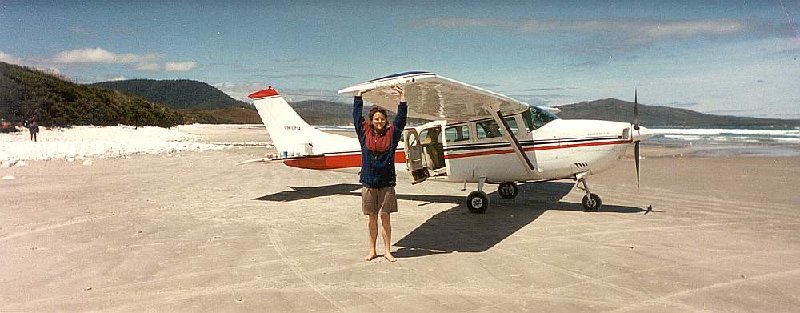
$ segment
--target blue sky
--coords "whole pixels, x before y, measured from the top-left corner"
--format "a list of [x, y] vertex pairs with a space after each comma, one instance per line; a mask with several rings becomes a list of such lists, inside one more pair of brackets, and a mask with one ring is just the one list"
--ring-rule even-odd
[[411, 69], [429, 71], [539, 105], [557, 105], [608, 98], [632, 101], [635, 88], [642, 103], [685, 108], [708, 113], [746, 116], [800, 118], [800, 0], [748, 1], [503, 1], [404, 1], [131, 1], [0, 1], [0, 61], [34, 67], [56, 73], [80, 83], [139, 78], [160, 79], [190, 79], [206, 82], [239, 99], [270, 84], [291, 100], [314, 98], [338, 101], [350, 101], [336, 94], [336, 90], [365, 80]]

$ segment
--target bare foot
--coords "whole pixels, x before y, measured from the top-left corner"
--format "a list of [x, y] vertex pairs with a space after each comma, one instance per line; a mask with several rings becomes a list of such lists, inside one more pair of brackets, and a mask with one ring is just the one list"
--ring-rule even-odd
[[390, 253], [386, 253], [384, 256], [385, 260], [386, 259], [390, 262], [394, 262], [396, 261], [395, 257], [393, 257]]
[[370, 261], [376, 258], [377, 256], [378, 255], [374, 252], [370, 252], [370, 254], [368, 254], [365, 258], [364, 257], [365, 261]]

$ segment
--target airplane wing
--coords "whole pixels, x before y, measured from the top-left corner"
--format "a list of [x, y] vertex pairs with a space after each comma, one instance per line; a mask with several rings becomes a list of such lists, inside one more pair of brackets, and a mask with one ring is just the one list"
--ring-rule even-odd
[[527, 172], [542, 171], [538, 167], [534, 153], [532, 159], [525, 153], [516, 137], [502, 117], [509, 114], [516, 114], [529, 109], [528, 104], [503, 95], [428, 72], [417, 71], [389, 75], [384, 77], [378, 78], [339, 90], [339, 94], [358, 91], [367, 91], [361, 95], [367, 101], [384, 107], [390, 110], [396, 111], [398, 102], [391, 89], [394, 85], [404, 86], [407, 103], [409, 117], [421, 118], [431, 120], [446, 120], [448, 124], [476, 120], [482, 118], [491, 118], [507, 129], [502, 135], [510, 143]]
[[462, 122], [495, 115], [499, 110], [502, 115], [515, 114], [528, 109], [528, 104], [506, 96], [429, 72], [419, 71], [412, 71], [385, 76], [348, 87], [338, 91], [339, 94], [360, 91], [368, 91], [361, 96], [367, 101], [381, 106], [389, 110], [396, 111], [397, 105], [397, 98], [392, 96], [391, 86], [399, 85], [404, 87], [406, 99], [409, 105], [408, 112], [409, 117], [420, 118], [431, 120], [445, 120], [449, 123]]

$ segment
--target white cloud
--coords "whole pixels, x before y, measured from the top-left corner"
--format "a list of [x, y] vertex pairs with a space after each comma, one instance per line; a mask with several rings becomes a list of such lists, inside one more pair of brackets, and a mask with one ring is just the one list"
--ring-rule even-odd
[[4, 52], [0, 51], [0, 61], [12, 64], [20, 65], [22, 64], [22, 60]]
[[170, 72], [181, 72], [190, 71], [197, 67], [198, 63], [194, 61], [190, 61], [186, 62], [167, 62], [165, 65], [165, 71]]
[[266, 86], [260, 83], [244, 83], [224, 82], [219, 83], [211, 84], [213, 86], [235, 99], [243, 101], [251, 101], [246, 96], [251, 93], [265, 88]]
[[133, 69], [140, 71], [157, 72], [161, 71], [174, 72], [180, 72], [191, 71], [197, 67], [198, 63], [194, 61], [182, 62], [166, 62], [163, 66], [156, 61], [163, 58], [162, 54], [157, 53], [139, 54], [121, 54], [112, 52], [99, 47], [97, 48], [77, 49], [73, 50], [63, 51], [57, 54], [52, 58], [52, 62], [59, 64], [92, 63], [117, 64], [133, 64]]
[[579, 33], [613, 33], [646, 36], [652, 38], [683, 38], [707, 35], [730, 35], [740, 33], [756, 26], [740, 20], [730, 19], [669, 20], [631, 20], [627, 21], [611, 20], [579, 20], [575, 21], [555, 20], [519, 20], [515, 21], [491, 19], [457, 18], [431, 18], [423, 21], [418, 25], [445, 28], [495, 28], [506, 29], [526, 33], [564, 32]]
[[140, 71], [144, 71], [157, 72], [161, 70], [161, 66], [159, 64], [155, 63], [140, 63], [133, 67], [135, 69]]
[[161, 58], [161, 55], [155, 53], [147, 54], [117, 54], [101, 48], [91, 48], [87, 49], [79, 49], [63, 51], [55, 55], [53, 59], [54, 63], [147, 63], [152, 62]]
[[685, 21], [653, 22], [648, 22], [642, 25], [642, 32], [654, 38], [663, 38], [667, 37], [684, 38], [707, 35], [718, 36], [738, 34], [746, 30], [747, 24], [741, 21], [726, 19], [720, 20], [707, 20]]

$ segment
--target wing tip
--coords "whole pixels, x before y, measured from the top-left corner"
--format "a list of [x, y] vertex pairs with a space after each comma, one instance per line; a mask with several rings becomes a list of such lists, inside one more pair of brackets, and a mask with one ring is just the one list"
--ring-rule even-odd
[[416, 70], [418, 71], [409, 71], [397, 73], [392, 74], [377, 78], [367, 81], [368, 82], [374, 82], [386, 79], [394, 78], [403, 76], [412, 75], [437, 75], [433, 73], [426, 71], [422, 71]]
[[376, 78], [351, 86], [338, 90], [338, 94], [340, 94], [362, 90], [365, 90], [365, 85], [375, 84], [379, 85], [385, 81], [396, 79], [410, 78], [410, 82], [416, 82], [416, 80], [419, 76], [432, 77], [438, 77], [438, 75], [432, 72], [426, 71], [416, 70], [408, 71], [391, 74], [381, 77]]

